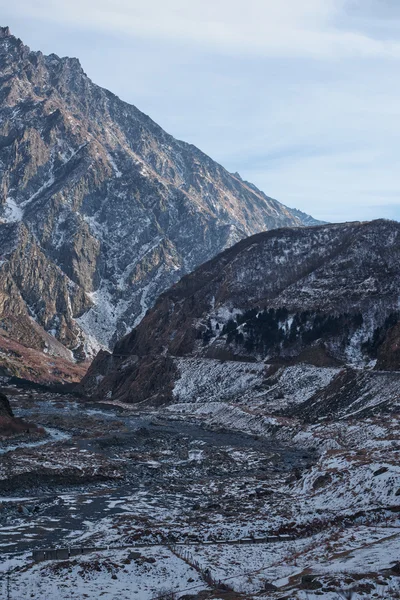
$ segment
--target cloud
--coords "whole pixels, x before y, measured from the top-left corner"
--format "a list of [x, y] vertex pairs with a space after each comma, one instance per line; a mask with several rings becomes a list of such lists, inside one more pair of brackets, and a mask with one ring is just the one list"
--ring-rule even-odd
[[353, 0], [318, 0], [224, 0], [148, 0], [144, 2], [137, 0], [71, 0], [57, 4], [52, 0], [19, 0], [13, 14], [51, 21], [62, 21], [78, 27], [113, 32], [157, 40], [167, 40], [190, 46], [196, 45], [204, 49], [237, 55], [247, 54], [261, 56], [304, 56], [316, 58], [338, 58], [350, 56], [400, 58], [400, 44], [398, 40], [376, 39], [364, 31], [349, 31], [341, 26], [341, 20], [349, 9], [352, 14], [362, 11], [361, 5]]

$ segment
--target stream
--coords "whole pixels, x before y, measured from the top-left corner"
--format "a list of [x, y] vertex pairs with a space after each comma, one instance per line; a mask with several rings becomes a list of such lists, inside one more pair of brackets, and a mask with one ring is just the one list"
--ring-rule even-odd
[[66, 486], [61, 483], [43, 491], [38, 480], [37, 489], [17, 491], [0, 498], [0, 551], [4, 556], [34, 549], [79, 543], [100, 531], [102, 539], [107, 538], [109, 528], [114, 519], [130, 516], [133, 530], [143, 521], [153, 523], [152, 527], [157, 528], [168, 522], [179, 530], [179, 522], [190, 522], [194, 506], [205, 507], [207, 520], [209, 512], [208, 506], [220, 506], [225, 493], [232, 487], [232, 505], [235, 501], [235, 490], [258, 485], [257, 480], [264, 481], [285, 475], [313, 460], [311, 454], [294, 448], [278, 447], [269, 440], [236, 432], [208, 430], [198, 423], [188, 421], [164, 420], [153, 414], [133, 414], [117, 408], [97, 406], [59, 397], [35, 396], [31, 399], [17, 394], [12, 399], [14, 414], [44, 427], [49, 436], [44, 440], [2, 446], [0, 454], [10, 456], [18, 448], [33, 448], [51, 443], [101, 455], [121, 466], [125, 472], [122, 480], [86, 485]]

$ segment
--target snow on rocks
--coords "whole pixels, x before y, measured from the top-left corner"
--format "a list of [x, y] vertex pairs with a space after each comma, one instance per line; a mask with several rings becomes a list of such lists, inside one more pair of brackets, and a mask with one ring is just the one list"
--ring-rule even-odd
[[263, 397], [263, 401], [268, 403], [272, 407], [277, 408], [277, 399], [279, 399], [279, 408], [282, 409], [292, 405], [304, 403], [318, 391], [329, 385], [334, 378], [341, 370], [337, 368], [324, 368], [306, 364], [299, 364], [294, 366], [283, 367], [271, 378], [277, 382], [270, 386], [268, 390]]
[[23, 217], [23, 211], [20, 207], [15, 201], [15, 200], [10, 197], [6, 199], [4, 210], [4, 217], [5, 221], [9, 223], [16, 222], [20, 222]]
[[[53, 562], [31, 565], [22, 572], [13, 574], [12, 579], [13, 594], [22, 600], [33, 597], [40, 598], [58, 598], [62, 600], [80, 600], [85, 597], [90, 598], [101, 598], [105, 600], [131, 600], [134, 596], [141, 600], [150, 600], [163, 590], [176, 592], [193, 589], [199, 591], [208, 588], [195, 569], [164, 547], [155, 547], [150, 550], [141, 548], [140, 552], [125, 550], [112, 550], [79, 557], [74, 560]], [[5, 593], [5, 578], [1, 584]]]
[[175, 360], [181, 377], [176, 381], [173, 394], [177, 402], [211, 401], [232, 400], [250, 392], [261, 383], [265, 366], [261, 363], [223, 361], [211, 359], [182, 358]]
[[376, 450], [345, 450], [333, 450], [325, 452], [320, 459], [319, 463], [295, 486], [294, 492], [308, 501], [309, 508], [316, 512], [322, 510], [329, 513], [353, 514], [358, 511], [363, 510], [367, 511], [374, 507], [389, 506], [398, 506], [400, 493], [400, 481], [399, 450], [394, 449]]

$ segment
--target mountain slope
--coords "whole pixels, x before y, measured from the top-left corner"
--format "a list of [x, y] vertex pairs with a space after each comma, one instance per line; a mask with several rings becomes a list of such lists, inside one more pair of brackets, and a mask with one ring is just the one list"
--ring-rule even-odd
[[[293, 363], [304, 362], [323, 367], [349, 366], [390, 369], [399, 368], [399, 353], [392, 353], [399, 343], [400, 224], [387, 221], [375, 221], [370, 223], [350, 223], [303, 228], [282, 229], [258, 234], [238, 243], [199, 268], [162, 295], [137, 328], [116, 344], [113, 354], [100, 353], [83, 381], [83, 388], [87, 393], [118, 400], [137, 402], [149, 400], [160, 402], [171, 400], [185, 364], [181, 360], [195, 358], [201, 361], [186, 378], [193, 381], [203, 363], [203, 379], [212, 379], [210, 358], [221, 360], [237, 369], [237, 363]], [[223, 384], [228, 374], [214, 374]]]
[[[109, 346], [138, 323], [159, 294], [186, 273], [240, 239], [256, 232], [282, 226], [298, 226], [312, 221], [307, 215], [288, 209], [236, 175], [232, 175], [195, 147], [175, 139], [137, 109], [92, 83], [83, 71], [78, 60], [32, 52], [6, 28], [0, 28], [0, 214], [0, 239], [13, 238], [11, 253], [20, 255], [18, 266], [4, 250], [0, 278], [8, 280], [0, 288], [5, 298], [1, 317], [9, 321], [14, 317], [18, 295], [18, 310], [26, 324], [29, 318], [54, 337], [78, 359], [100, 344]], [[33, 330], [24, 339], [29, 346], [31, 336], [37, 336]]]

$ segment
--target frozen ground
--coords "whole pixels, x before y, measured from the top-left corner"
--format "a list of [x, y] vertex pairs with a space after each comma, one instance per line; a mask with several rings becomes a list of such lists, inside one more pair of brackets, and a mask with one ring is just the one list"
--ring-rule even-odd
[[[207, 588], [196, 570], [163, 546], [150, 549], [143, 549], [139, 552], [124, 551], [107, 551], [87, 555], [83, 558], [34, 565], [12, 577], [11, 586], [13, 595], [20, 600], [31, 598], [45, 598], [66, 600], [88, 598], [99, 598], [106, 600], [129, 600], [133, 598], [150, 600], [156, 597], [160, 590], [201, 589]], [[3, 582], [3, 593], [7, 590]]]
[[[200, 365], [197, 376], [205, 396], [196, 398], [196, 385], [190, 390], [190, 374], [195, 364], [180, 366], [188, 381], [179, 394], [180, 401], [168, 408], [143, 414], [123, 405], [89, 404], [72, 397], [14, 389], [11, 398], [15, 412], [61, 435], [35, 448], [24, 436], [0, 456], [0, 480], [5, 484], [0, 500], [0, 541], [2, 573], [8, 572], [15, 598], [90, 598], [147, 599], [159, 597], [167, 589], [187, 598], [266, 598], [308, 600], [322, 596], [334, 600], [351, 588], [355, 598], [398, 598], [400, 567], [400, 433], [396, 401], [390, 410], [390, 394], [382, 390], [386, 410], [370, 410], [379, 403], [363, 392], [369, 413], [363, 416], [302, 418], [301, 409], [308, 406], [319, 389], [329, 386], [337, 374], [335, 370], [294, 367], [274, 374], [273, 386], [253, 365], [234, 365], [227, 385], [235, 394], [235, 402], [223, 401], [223, 386], [215, 388], [202, 374]], [[32, 564], [30, 550], [52, 546], [110, 548], [63, 561]], [[240, 394], [243, 376], [254, 393]], [[4, 597], [8, 578], [2, 577], [0, 587]], [[215, 363], [214, 376], [219, 381], [222, 368]], [[273, 536], [288, 536], [274, 542]]]

